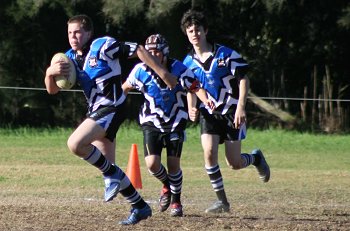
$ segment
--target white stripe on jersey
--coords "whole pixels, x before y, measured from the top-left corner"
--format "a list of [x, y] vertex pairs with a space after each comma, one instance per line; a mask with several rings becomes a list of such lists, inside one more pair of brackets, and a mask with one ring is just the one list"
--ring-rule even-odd
[[135, 52], [137, 48], [137, 43], [126, 42], [124, 43], [130, 47], [129, 53], [129, 57], [131, 57]]

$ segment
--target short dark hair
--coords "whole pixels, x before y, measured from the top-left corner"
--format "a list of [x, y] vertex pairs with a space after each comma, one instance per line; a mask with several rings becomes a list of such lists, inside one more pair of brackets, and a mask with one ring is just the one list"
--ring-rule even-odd
[[181, 29], [186, 35], [186, 29], [191, 26], [194, 25], [199, 26], [203, 26], [204, 30], [207, 30], [208, 28], [208, 23], [206, 17], [202, 11], [199, 11], [191, 9], [184, 13], [184, 14], [181, 20]]
[[67, 24], [76, 23], [80, 23], [81, 27], [86, 31], [89, 32], [93, 32], [94, 29], [93, 24], [93, 23], [90, 17], [84, 14], [80, 14], [82, 15], [76, 15], [72, 17], [68, 20]]

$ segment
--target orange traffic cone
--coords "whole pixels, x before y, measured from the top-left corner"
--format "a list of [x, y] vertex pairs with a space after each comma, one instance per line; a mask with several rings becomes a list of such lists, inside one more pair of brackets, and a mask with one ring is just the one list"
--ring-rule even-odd
[[140, 167], [138, 155], [137, 146], [136, 144], [132, 144], [131, 150], [130, 152], [128, 164], [126, 172], [126, 174], [129, 178], [133, 186], [137, 189], [142, 189], [142, 184]]

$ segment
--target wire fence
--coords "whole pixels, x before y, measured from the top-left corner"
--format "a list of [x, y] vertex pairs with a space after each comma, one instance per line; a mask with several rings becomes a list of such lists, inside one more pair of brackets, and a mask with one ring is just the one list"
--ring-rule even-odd
[[[311, 98], [291, 97], [271, 97], [261, 96], [257, 97], [253, 96], [248, 96], [248, 98], [258, 98], [266, 100], [280, 100], [299, 101], [320, 101], [325, 102], [323, 101], [330, 102], [350, 102], [350, 99], [335, 99], [315, 98]], [[44, 88], [39, 88], [21, 87], [1, 86], [0, 85], [0, 89], [5, 89], [22, 90], [41, 91], [46, 91], [46, 89]], [[74, 89], [63, 89], [60, 91], [67, 92], [83, 92], [82, 90]], [[129, 92], [129, 94], [142, 94], [139, 92]]]
[[[279, 127], [291, 127], [295, 128], [299, 127], [303, 130], [334, 132], [350, 131], [350, 99], [335, 99], [323, 97], [317, 98], [256, 96], [251, 92], [248, 97], [247, 108], [247, 115], [250, 122], [250, 126], [265, 128], [278, 126]], [[73, 126], [80, 122], [86, 115], [86, 104], [82, 89], [62, 89], [57, 95], [51, 95], [47, 93], [46, 88], [5, 86], [0, 86], [0, 125], [14, 124], [36, 126], [48, 125], [53, 126]], [[143, 103], [143, 96], [140, 92], [134, 91], [130, 91], [126, 101], [128, 117], [129, 120], [138, 120], [139, 111]]]

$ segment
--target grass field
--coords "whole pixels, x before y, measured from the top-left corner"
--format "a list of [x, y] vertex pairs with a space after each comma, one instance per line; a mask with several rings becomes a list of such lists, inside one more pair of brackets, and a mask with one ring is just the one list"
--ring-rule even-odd
[[220, 162], [226, 190], [231, 204], [231, 212], [217, 215], [209, 215], [204, 213], [205, 208], [215, 200], [215, 196], [203, 167], [203, 161], [198, 127], [192, 127], [187, 130], [187, 139], [183, 150], [182, 165], [184, 176], [182, 200], [184, 207], [184, 218], [171, 218], [167, 212], [160, 213], [156, 210], [161, 184], [147, 173], [143, 159], [142, 134], [136, 125], [124, 124], [117, 136], [117, 163], [125, 171], [132, 143], [136, 143], [138, 147], [143, 187], [139, 192], [150, 204], [153, 209], [153, 217], [132, 227], [121, 227], [116, 223], [129, 215], [129, 206], [120, 195], [110, 203], [103, 203], [103, 183], [101, 175], [98, 171], [70, 153], [66, 146], [66, 140], [70, 133], [71, 129], [32, 129], [28, 128], [10, 129], [0, 129], [0, 230], [92, 230], [96, 231], [101, 230], [350, 230], [350, 135], [316, 135], [279, 130], [249, 130], [247, 139], [243, 143], [243, 151], [248, 152], [257, 147], [262, 149], [271, 167], [271, 181], [265, 184], [261, 183], [253, 166], [239, 171], [230, 170], [225, 164], [221, 148]]

